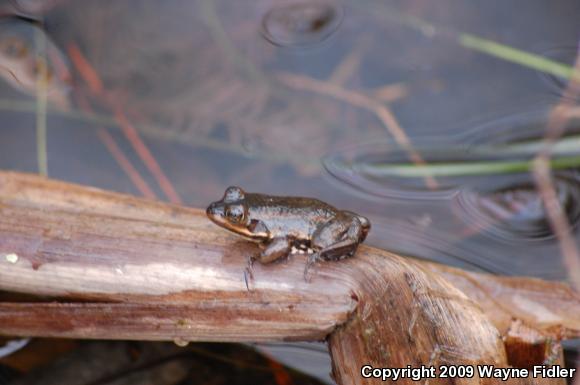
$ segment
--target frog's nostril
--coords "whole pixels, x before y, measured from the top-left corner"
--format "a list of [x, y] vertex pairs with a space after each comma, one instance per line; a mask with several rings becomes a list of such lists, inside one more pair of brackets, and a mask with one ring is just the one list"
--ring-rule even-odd
[[221, 202], [212, 202], [208, 207], [206, 211], [206, 214], [211, 218], [219, 218], [224, 216], [224, 211], [223, 206], [219, 203]]
[[215, 213], [215, 203], [211, 203], [206, 210], [206, 214], [209, 216], [210, 215], [214, 215]]

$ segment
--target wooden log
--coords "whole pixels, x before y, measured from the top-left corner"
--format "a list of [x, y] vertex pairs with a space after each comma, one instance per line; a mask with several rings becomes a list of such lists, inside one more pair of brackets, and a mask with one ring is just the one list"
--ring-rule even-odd
[[254, 246], [219, 228], [209, 221], [202, 210], [173, 206], [94, 189], [81, 187], [28, 175], [1, 173], [0, 178], [0, 290], [60, 298], [59, 302], [26, 304], [2, 304], [0, 308], [0, 334], [96, 338], [227, 341], [264, 341], [298, 339], [323, 339], [337, 323], [344, 322], [357, 303], [349, 295], [350, 286], [326, 274], [321, 274], [308, 285], [302, 278], [304, 256], [296, 256], [289, 262], [268, 266], [256, 266], [251, 291], [247, 290], [243, 274], [247, 255], [257, 252]]
[[423, 266], [441, 275], [459, 289], [480, 306], [486, 315], [503, 336], [507, 335], [515, 320], [521, 321], [546, 336], [556, 340], [580, 338], [580, 294], [564, 283], [527, 277], [515, 277], [495, 276], [487, 274], [480, 274], [437, 264], [424, 262]]
[[[432, 266], [366, 246], [361, 246], [354, 259], [316, 264], [311, 283], [302, 278], [305, 256], [295, 255], [283, 262], [269, 265], [256, 265], [249, 292], [243, 278], [246, 256], [256, 252], [255, 246], [213, 225], [202, 210], [180, 207], [16, 173], [0, 172], [0, 290], [50, 298], [36, 302], [0, 302], [0, 334], [26, 336], [189, 341], [246, 341], [319, 340], [329, 337], [337, 380], [342, 384], [375, 382], [360, 378], [360, 367], [366, 363], [390, 367], [449, 364], [481, 364], [508, 365], [505, 349], [499, 333], [478, 304], [445, 280]], [[440, 380], [434, 383], [464, 383], [456, 379]], [[566, 299], [577, 307], [577, 294]], [[576, 325], [570, 321], [566, 327], [574, 334]]]

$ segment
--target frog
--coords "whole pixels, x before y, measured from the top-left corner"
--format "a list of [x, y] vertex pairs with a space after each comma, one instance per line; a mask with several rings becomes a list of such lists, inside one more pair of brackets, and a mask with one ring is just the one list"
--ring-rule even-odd
[[221, 200], [211, 203], [207, 208], [206, 213], [209, 219], [219, 226], [259, 245], [261, 249], [260, 254], [249, 256], [246, 271], [253, 278], [252, 267], [255, 260], [265, 265], [288, 257], [294, 249], [309, 253], [304, 270], [304, 280], [309, 281], [309, 269], [318, 261], [335, 261], [354, 256], [359, 245], [366, 239], [372, 225], [366, 217], [347, 210], [340, 210], [327, 203], [314, 198], [269, 195], [258, 193], [248, 193], [238, 186], [231, 186], [226, 189]]

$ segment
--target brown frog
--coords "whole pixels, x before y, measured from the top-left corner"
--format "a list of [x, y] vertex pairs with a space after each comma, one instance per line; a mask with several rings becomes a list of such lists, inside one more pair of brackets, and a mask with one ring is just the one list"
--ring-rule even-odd
[[308, 259], [304, 272], [306, 280], [310, 266], [319, 260], [337, 260], [353, 256], [359, 244], [364, 241], [371, 227], [368, 219], [353, 212], [339, 210], [328, 204], [313, 198], [271, 196], [257, 193], [246, 193], [241, 188], [233, 186], [226, 189], [222, 200], [211, 203], [206, 211], [209, 218], [218, 225], [259, 244], [263, 249], [259, 255], [250, 257], [249, 268], [255, 259], [264, 264], [289, 256], [293, 248], [304, 250], [313, 250]]

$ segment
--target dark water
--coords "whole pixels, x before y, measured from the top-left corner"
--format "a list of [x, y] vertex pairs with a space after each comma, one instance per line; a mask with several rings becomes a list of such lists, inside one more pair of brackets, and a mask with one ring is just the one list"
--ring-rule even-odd
[[[559, 248], [530, 172], [479, 171], [473, 174], [410, 177], [392, 174], [392, 165], [412, 165], [417, 156], [432, 165], [528, 162], [539, 151], [551, 110], [567, 85], [566, 78], [470, 48], [460, 40], [466, 33], [569, 65], [573, 63], [580, 34], [578, 1], [459, 2], [387, 1], [224, 1], [199, 0], [15, 1], [0, 2], [0, 168], [30, 172], [46, 170], [51, 177], [137, 195], [147, 195], [203, 208], [222, 194], [227, 185], [239, 185], [250, 191], [316, 197], [371, 217], [374, 226], [367, 243], [405, 254], [471, 269], [509, 275], [528, 275], [565, 281], [568, 276]], [[579, 167], [564, 167], [555, 174], [555, 189], [577, 240], [580, 215]], [[561, 158], [580, 156], [580, 120], [571, 120], [555, 154]], [[129, 134], [133, 126], [147, 150], [138, 152], [139, 142]], [[135, 170], [121, 166], [120, 154]], [[46, 87], [39, 85], [38, 76], [46, 77]]]

